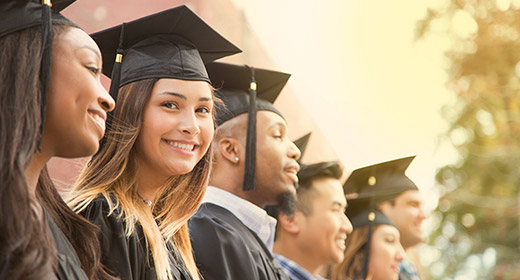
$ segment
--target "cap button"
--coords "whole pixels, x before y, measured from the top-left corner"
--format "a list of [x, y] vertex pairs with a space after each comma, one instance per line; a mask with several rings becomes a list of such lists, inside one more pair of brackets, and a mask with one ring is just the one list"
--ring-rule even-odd
[[376, 178], [374, 176], [370, 176], [368, 179], [368, 183], [370, 186], [374, 186], [376, 183]]
[[373, 222], [375, 219], [375, 213], [374, 212], [370, 212], [368, 216], [369, 221]]

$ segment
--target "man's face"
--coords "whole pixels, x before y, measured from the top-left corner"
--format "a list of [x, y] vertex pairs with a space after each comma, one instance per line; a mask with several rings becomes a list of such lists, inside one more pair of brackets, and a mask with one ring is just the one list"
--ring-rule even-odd
[[337, 179], [328, 177], [313, 180], [312, 190], [307, 191], [310, 196], [308, 201], [312, 203], [312, 212], [303, 218], [300, 232], [298, 236], [300, 246], [304, 247], [307, 254], [312, 262], [316, 265], [326, 265], [339, 263], [343, 260], [345, 247], [345, 242], [347, 235], [352, 232], [352, 225], [349, 220], [345, 215], [346, 201], [341, 183]]
[[425, 237], [422, 227], [422, 223], [426, 217], [423, 207], [423, 198], [418, 190], [410, 190], [403, 193], [396, 198], [393, 206], [390, 202], [383, 202], [380, 207], [382, 212], [390, 218], [395, 223], [401, 234], [401, 244], [406, 249], [414, 246], [424, 241]]
[[287, 132], [287, 126], [285, 120], [277, 114], [269, 111], [257, 111], [257, 144], [256, 167], [256, 195], [262, 196], [264, 203], [276, 203], [280, 195], [287, 192], [295, 194], [296, 190], [295, 185], [298, 181], [297, 173], [300, 168], [296, 160], [300, 156], [300, 152], [293, 142], [288, 139]]

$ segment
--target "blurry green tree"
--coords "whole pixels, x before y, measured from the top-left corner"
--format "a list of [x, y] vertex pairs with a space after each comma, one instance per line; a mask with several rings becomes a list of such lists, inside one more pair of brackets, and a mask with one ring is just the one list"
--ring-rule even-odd
[[428, 270], [432, 279], [520, 279], [520, 218], [519, 214], [520, 158], [520, 1], [502, 0], [437, 0], [429, 10], [425, 17], [417, 23], [416, 36], [418, 40], [427, 36], [441, 36], [448, 39], [450, 46], [446, 54], [447, 85], [457, 96], [457, 105], [444, 108], [444, 117], [452, 124], [445, 136], [459, 152], [459, 160], [455, 164], [444, 167], [438, 171], [436, 179], [441, 186], [441, 198], [433, 218], [439, 226], [430, 236], [430, 245], [435, 249], [438, 256]]

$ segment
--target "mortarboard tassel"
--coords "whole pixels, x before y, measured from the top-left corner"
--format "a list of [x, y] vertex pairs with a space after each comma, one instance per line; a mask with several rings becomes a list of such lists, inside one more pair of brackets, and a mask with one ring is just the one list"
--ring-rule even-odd
[[119, 88], [120, 80], [121, 68], [121, 64], [123, 56], [123, 47], [122, 47], [124, 39], [124, 35], [125, 23], [123, 23], [121, 28], [118, 48], [116, 53], [115, 62], [112, 70], [111, 77], [111, 84], [110, 86], [109, 93], [115, 101], [117, 98]]
[[255, 71], [253, 67], [248, 67], [251, 71], [251, 81], [249, 91], [250, 96], [249, 103], [248, 115], [247, 132], [246, 144], [245, 167], [243, 189], [246, 191], [255, 189], [256, 152], [256, 116], [257, 108], [256, 103], [257, 85], [255, 79]]
[[[111, 82], [109, 90], [109, 93], [116, 102], [120, 83], [121, 69], [121, 65], [123, 57], [124, 50], [123, 49], [124, 33], [125, 27], [125, 23], [123, 23], [121, 28], [118, 48], [116, 52], [115, 62], [112, 70], [111, 77]], [[113, 117], [113, 111], [107, 113], [107, 118], [106, 123], [107, 131], [110, 129]], [[105, 135], [100, 141], [98, 152], [94, 155], [89, 163], [99, 154], [99, 152], [106, 142], [106, 137], [107, 133], [106, 131]]]
[[48, 94], [49, 85], [50, 81], [50, 69], [52, 50], [52, 39], [53, 33], [52, 33], [51, 10], [51, 0], [42, 0], [42, 16], [41, 14], [42, 22], [42, 54], [40, 68], [40, 78], [41, 100], [41, 115], [40, 132], [39, 130], [40, 138], [37, 145], [38, 151], [41, 151], [43, 132], [44, 123], [46, 111], [46, 106]]
[[376, 213], [372, 210], [376, 207], [374, 207], [374, 200], [376, 199], [371, 199], [370, 202], [370, 209], [372, 209], [369, 213], [368, 217], [367, 217], [370, 222], [368, 226], [368, 236], [367, 243], [365, 249], [365, 257], [363, 263], [362, 271], [361, 271], [363, 279], [366, 279], [368, 271], [368, 266], [370, 258], [371, 243], [371, 239], [373, 230], [373, 226], [375, 218]]

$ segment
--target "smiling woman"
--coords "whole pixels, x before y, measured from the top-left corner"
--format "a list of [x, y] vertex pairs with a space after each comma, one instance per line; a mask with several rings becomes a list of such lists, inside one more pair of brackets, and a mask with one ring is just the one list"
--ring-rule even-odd
[[56, 1], [52, 14], [49, 7], [33, 1], [3, 1], [0, 5], [0, 75], [2, 79], [0, 95], [0, 176], [2, 184], [0, 194], [0, 241], [0, 279], [89, 279], [106, 276], [99, 262], [99, 246], [95, 233], [95, 227], [83, 218], [71, 211], [60, 197], [47, 173], [46, 164], [51, 157], [57, 156], [71, 158], [92, 155], [98, 148], [98, 141], [104, 136], [104, 115], [114, 108], [114, 101], [103, 88], [100, 81], [100, 74], [92, 70], [101, 68], [101, 54], [95, 42], [84, 32], [57, 12], [74, 1]]
[[104, 60], [104, 73], [112, 77], [111, 92], [118, 99], [105, 141], [99, 152], [82, 173], [76, 184], [69, 204], [78, 212], [99, 226], [103, 232], [100, 238], [103, 254], [103, 263], [113, 275], [125, 279], [200, 279], [193, 257], [186, 222], [199, 206], [208, 181], [212, 159], [211, 144], [214, 132], [214, 95], [204, 63], [239, 51], [236, 47], [223, 38], [184, 5], [102, 31], [92, 35], [99, 44], [105, 57], [118, 57], [116, 62]]

